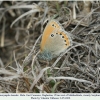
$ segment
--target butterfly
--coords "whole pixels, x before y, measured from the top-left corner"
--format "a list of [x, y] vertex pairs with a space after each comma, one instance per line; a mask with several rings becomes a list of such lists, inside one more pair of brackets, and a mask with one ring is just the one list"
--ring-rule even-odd
[[49, 61], [58, 56], [63, 52], [70, 46], [71, 46], [72, 42], [71, 38], [68, 32], [65, 31], [59, 22], [54, 19], [53, 19], [49, 21], [45, 28], [43, 33], [41, 42], [40, 47], [40, 52], [38, 56], [39, 58], [45, 60]]

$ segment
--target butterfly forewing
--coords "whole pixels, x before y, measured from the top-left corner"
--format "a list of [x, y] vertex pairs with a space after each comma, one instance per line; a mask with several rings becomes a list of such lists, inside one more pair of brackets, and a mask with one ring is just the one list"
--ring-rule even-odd
[[60, 24], [56, 21], [55, 20], [51, 20], [47, 25], [45, 29], [44, 30], [41, 43], [41, 50], [45, 49], [45, 45], [48, 39], [48, 38], [52, 32], [53, 33], [57, 28], [57, 30], [62, 28]]

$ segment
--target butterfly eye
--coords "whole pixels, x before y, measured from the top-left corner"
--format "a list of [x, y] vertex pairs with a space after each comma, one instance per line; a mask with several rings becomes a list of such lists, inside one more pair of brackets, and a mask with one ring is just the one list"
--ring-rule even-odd
[[51, 38], [52, 37], [55, 35], [51, 34]]
[[60, 35], [62, 35], [61, 32]]
[[67, 41], [65, 40], [64, 40], [65, 42]]

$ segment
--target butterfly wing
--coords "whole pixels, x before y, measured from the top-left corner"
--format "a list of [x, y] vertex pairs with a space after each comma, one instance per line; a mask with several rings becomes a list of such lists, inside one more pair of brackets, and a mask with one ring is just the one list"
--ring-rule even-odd
[[52, 32], [53, 34], [53, 30], [54, 31], [57, 29], [61, 29], [62, 28], [60, 24], [55, 20], [51, 20], [47, 25], [45, 29], [44, 30], [42, 38], [41, 44], [40, 48], [41, 46], [41, 51], [45, 49], [45, 46], [49, 37]]
[[49, 35], [48, 39], [45, 44], [45, 46], [46, 50], [50, 52], [51, 53], [53, 54], [51, 55], [57, 56], [61, 53], [65, 51], [70, 45], [71, 47], [71, 41], [70, 37], [68, 33], [61, 29], [54, 31], [53, 33]]
[[44, 30], [43, 34], [40, 49], [41, 47], [41, 51], [39, 57], [44, 59], [46, 60], [50, 60], [55, 57], [59, 55], [59, 54], [63, 52], [70, 46], [71, 46], [71, 39], [68, 33], [65, 31], [64, 30], [60, 24], [56, 21], [55, 20], [51, 20], [47, 25], [45, 29]]

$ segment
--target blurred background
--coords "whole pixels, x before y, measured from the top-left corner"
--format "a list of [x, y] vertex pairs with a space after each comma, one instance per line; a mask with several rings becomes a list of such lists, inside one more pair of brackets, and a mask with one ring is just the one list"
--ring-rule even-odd
[[[24, 92], [43, 93], [99, 93], [100, 91], [100, 2], [98, 1], [59, 1], [61, 0], [55, 1], [15, 1], [17, 0], [11, 1], [5, 1], [1, 0], [0, 3], [0, 93], [20, 93]], [[46, 25], [48, 20], [53, 18], [58, 20], [67, 32], [71, 34], [73, 43], [79, 43], [77, 46], [73, 45], [72, 49], [68, 51], [65, 55], [58, 60], [56, 58], [49, 62], [41, 61], [37, 58], [34, 58], [39, 50], [40, 48], [41, 35]]]

